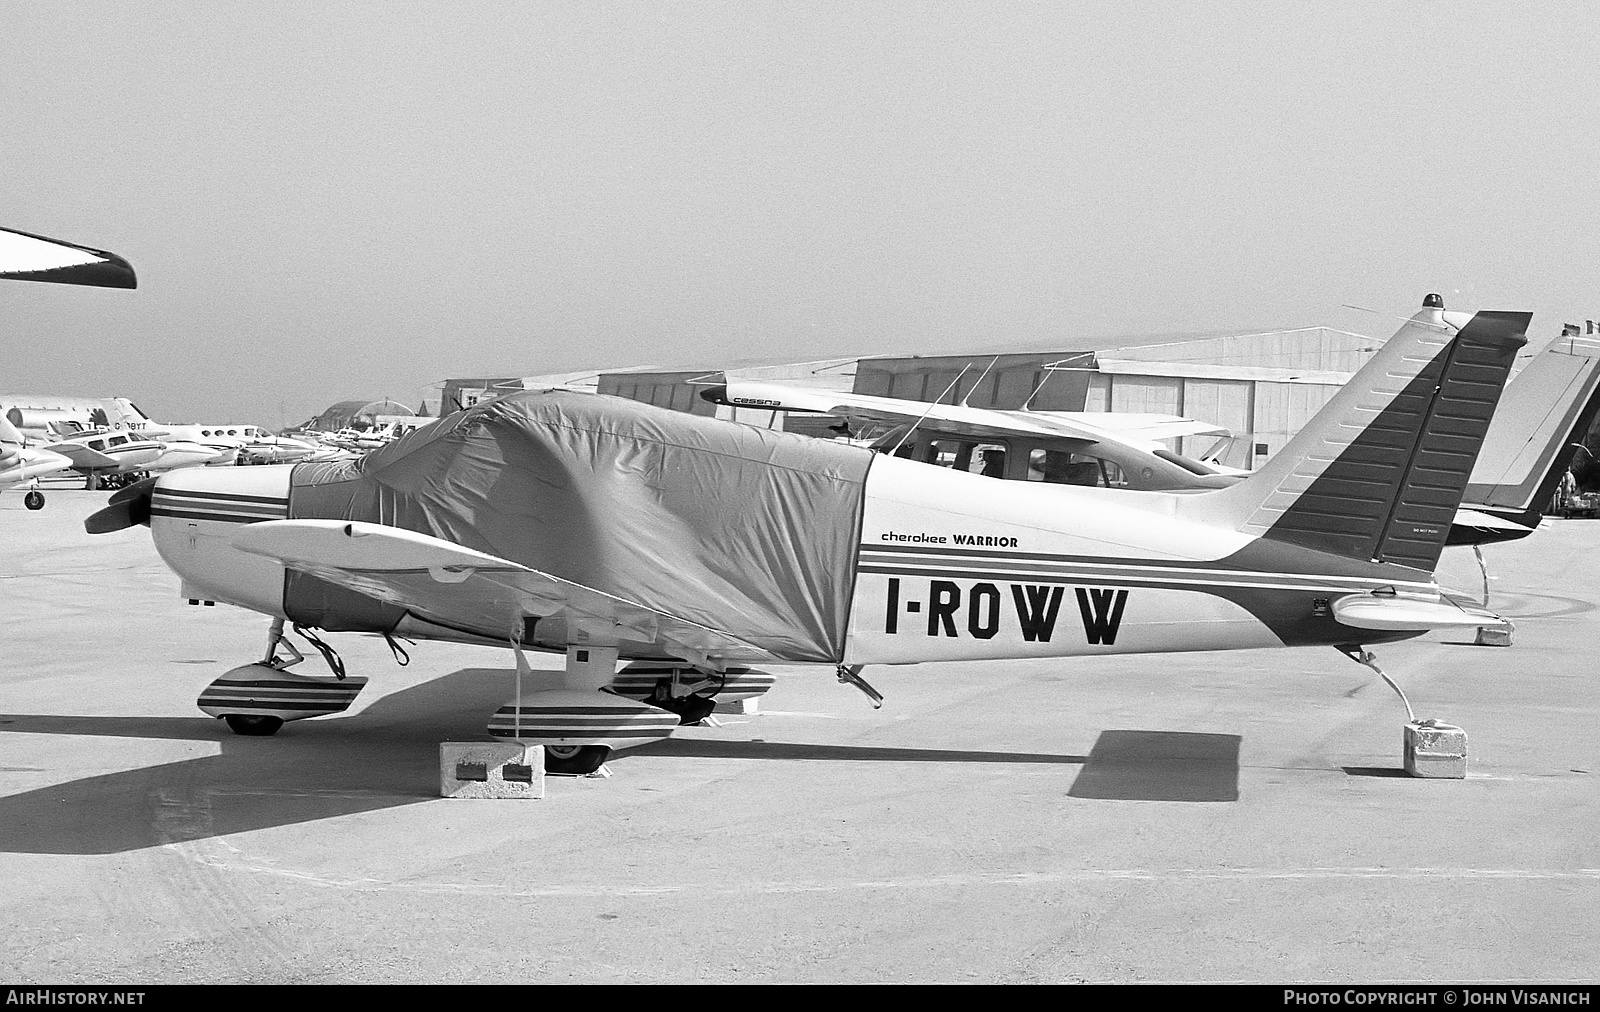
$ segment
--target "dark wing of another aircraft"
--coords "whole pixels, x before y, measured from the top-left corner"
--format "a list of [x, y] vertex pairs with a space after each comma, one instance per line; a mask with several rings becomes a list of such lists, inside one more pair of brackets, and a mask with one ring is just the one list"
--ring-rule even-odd
[[0, 227], [0, 278], [64, 284], [129, 289], [137, 288], [135, 272], [127, 260], [113, 253], [15, 230]]

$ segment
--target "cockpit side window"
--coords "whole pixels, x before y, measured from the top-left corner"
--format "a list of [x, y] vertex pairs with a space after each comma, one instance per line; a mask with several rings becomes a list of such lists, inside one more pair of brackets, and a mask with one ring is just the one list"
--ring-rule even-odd
[[1036, 449], [1030, 453], [1028, 480], [1099, 487], [1112, 487], [1120, 483], [1120, 470], [1117, 465], [1097, 457], [1065, 451]]

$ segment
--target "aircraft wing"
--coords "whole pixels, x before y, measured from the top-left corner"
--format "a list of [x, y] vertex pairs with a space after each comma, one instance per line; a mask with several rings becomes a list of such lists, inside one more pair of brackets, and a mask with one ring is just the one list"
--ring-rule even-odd
[[28, 451], [29, 455], [9, 467], [0, 470], [0, 485], [7, 485], [63, 470], [72, 466], [70, 459], [53, 452], [39, 451]]
[[708, 389], [703, 395], [709, 400], [738, 407], [828, 414], [900, 426], [924, 418], [941, 431], [978, 438], [989, 436], [1029, 436], [1082, 441], [1083, 448], [1101, 442], [1119, 443], [1150, 452], [1167, 449], [1158, 441], [1187, 436], [1233, 434], [1226, 427], [1181, 416], [1137, 413], [1015, 410], [977, 408], [753, 381], [731, 380]]
[[113, 253], [0, 227], [0, 278], [102, 287], [133, 289], [136, 285], [135, 273], [127, 260]]
[[65, 442], [52, 444], [43, 449], [59, 454], [69, 459], [72, 467], [93, 469], [116, 468], [120, 466], [120, 462], [111, 456], [78, 443]]
[[[1225, 427], [1208, 422], [1173, 415], [1109, 412], [1079, 412], [1029, 411], [1021, 414], [1028, 418], [1058, 419], [1065, 422], [1092, 426], [1113, 432], [1124, 437], [1132, 437], [1155, 441], [1178, 437], [1207, 435], [1228, 436], [1233, 433]], [[1013, 412], [1000, 412], [1009, 415]]]
[[251, 524], [233, 536], [233, 547], [277, 560], [288, 567], [405, 609], [421, 618], [510, 640], [520, 618], [565, 622], [571, 642], [581, 644], [651, 646], [668, 655], [714, 667], [729, 661], [778, 661], [771, 652], [720, 631], [513, 562], [423, 534], [379, 524], [333, 520], [279, 520]]
[[925, 418], [943, 432], [975, 437], [1024, 435], [1060, 439], [1081, 439], [1085, 447], [1111, 433], [1093, 431], [1065, 417], [1068, 413], [1013, 412], [861, 394], [750, 381], [731, 381], [708, 389], [703, 396], [715, 402], [740, 407], [829, 414], [899, 426]]

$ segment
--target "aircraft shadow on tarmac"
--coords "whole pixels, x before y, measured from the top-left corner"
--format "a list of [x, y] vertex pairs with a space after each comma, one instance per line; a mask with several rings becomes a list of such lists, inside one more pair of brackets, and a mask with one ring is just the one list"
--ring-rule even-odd
[[[482, 739], [485, 716], [512, 694], [511, 683], [464, 670], [390, 694], [348, 717], [290, 723], [274, 738], [239, 737], [210, 717], [0, 715], [0, 732], [216, 742], [221, 753], [69, 781], [0, 798], [0, 852], [74, 854], [116, 853], [437, 800], [439, 741]], [[1105, 731], [1088, 756], [677, 739], [630, 751], [639, 755], [783, 760], [1083, 764], [1068, 795], [1076, 798], [1187, 801], [1236, 801], [1238, 736], [1151, 731]]]
[[1196, 802], [1237, 802], [1241, 736], [1228, 734], [1134, 730], [1106, 730], [1099, 735], [1084, 766], [1068, 792], [1069, 797], [1088, 799]]

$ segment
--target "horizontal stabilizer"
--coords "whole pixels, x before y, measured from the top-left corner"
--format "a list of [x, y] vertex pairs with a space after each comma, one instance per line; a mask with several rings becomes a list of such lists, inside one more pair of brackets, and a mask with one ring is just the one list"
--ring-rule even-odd
[[1334, 601], [1332, 607], [1335, 617], [1341, 624], [1360, 629], [1380, 631], [1401, 631], [1477, 627], [1498, 624], [1504, 621], [1501, 617], [1484, 609], [1462, 605], [1446, 600], [1417, 600], [1401, 597], [1382, 597], [1368, 594], [1348, 595]]

